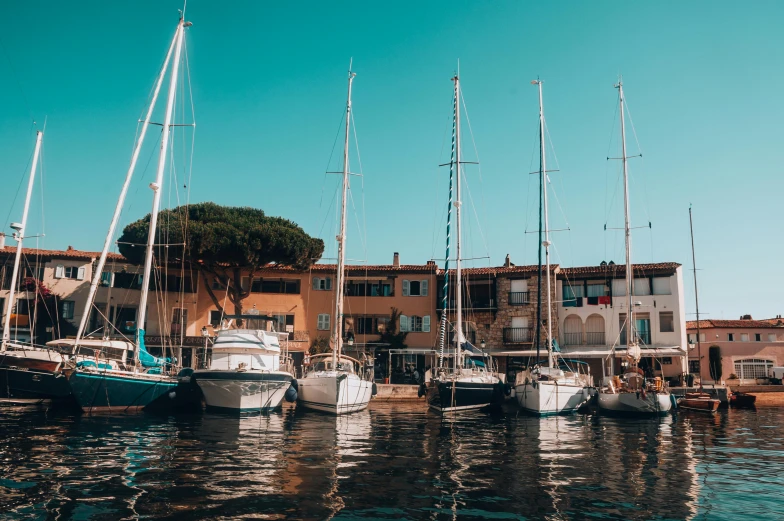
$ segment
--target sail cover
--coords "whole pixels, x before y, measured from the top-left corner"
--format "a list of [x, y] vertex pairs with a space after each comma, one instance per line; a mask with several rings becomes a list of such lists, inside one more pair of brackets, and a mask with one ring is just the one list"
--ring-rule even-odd
[[150, 354], [146, 349], [144, 340], [145, 332], [142, 328], [139, 331], [139, 341], [138, 350], [139, 360], [143, 367], [148, 368], [162, 367], [168, 364], [172, 363], [172, 359], [167, 357], [165, 358], [161, 358]]

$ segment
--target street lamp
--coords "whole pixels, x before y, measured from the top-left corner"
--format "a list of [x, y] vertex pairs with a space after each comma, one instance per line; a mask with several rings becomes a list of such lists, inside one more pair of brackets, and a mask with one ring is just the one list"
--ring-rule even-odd
[[486, 343], [484, 339], [481, 339], [480, 342], [480, 346], [482, 350], [485, 350], [486, 346]]

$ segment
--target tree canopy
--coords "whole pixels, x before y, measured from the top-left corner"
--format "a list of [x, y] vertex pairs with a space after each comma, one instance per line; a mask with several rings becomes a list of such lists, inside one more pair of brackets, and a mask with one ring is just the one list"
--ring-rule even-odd
[[[182, 259], [201, 271], [206, 283], [206, 287], [218, 309], [223, 310], [206, 276], [211, 273], [228, 292], [228, 297], [235, 306], [236, 315], [242, 313], [241, 301], [249, 295], [250, 288], [241, 288], [242, 277], [250, 275], [251, 280], [255, 271], [269, 265], [292, 267], [298, 269], [307, 269], [320, 258], [324, 250], [324, 242], [309, 235], [293, 221], [279, 217], [268, 217], [263, 210], [247, 207], [229, 207], [206, 202], [164, 210], [159, 213], [156, 244], [167, 244], [167, 261]], [[149, 214], [143, 218], [127, 225], [118, 241], [120, 253], [134, 263], [143, 263], [150, 221]], [[161, 252], [160, 247], [156, 247], [156, 252]]]

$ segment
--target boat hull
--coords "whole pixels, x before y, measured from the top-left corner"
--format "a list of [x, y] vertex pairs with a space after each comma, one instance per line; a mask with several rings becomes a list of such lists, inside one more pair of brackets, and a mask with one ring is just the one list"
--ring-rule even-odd
[[430, 408], [442, 412], [455, 412], [482, 409], [495, 403], [494, 398], [497, 394], [498, 382], [486, 382], [456, 379], [457, 380], [431, 380], [426, 396], [427, 403]]
[[38, 370], [20, 367], [0, 367], [0, 399], [8, 402], [29, 403], [38, 403], [50, 400], [65, 400], [70, 398], [71, 390], [66, 376], [59, 372]]
[[645, 394], [634, 392], [621, 392], [617, 393], [598, 393], [598, 407], [600, 412], [604, 414], [620, 416], [662, 416], [670, 412], [672, 405], [671, 399], [669, 393], [660, 393], [650, 392]]
[[679, 409], [691, 410], [712, 413], [717, 411], [720, 404], [720, 400], [708, 398], [689, 398], [688, 397], [677, 400], [677, 404]]
[[729, 404], [733, 407], [740, 407], [738, 408], [746, 407], [750, 408], [755, 407], [756, 397], [755, 395], [745, 393], [736, 391], [731, 394], [729, 400]]
[[263, 412], [274, 410], [280, 407], [293, 378], [291, 374], [283, 372], [247, 372], [212, 370], [202, 370], [194, 372], [194, 379], [201, 389], [208, 410], [238, 413]]
[[360, 379], [356, 374], [339, 374], [335, 375], [320, 376], [310, 375], [298, 380], [298, 403], [307, 408], [333, 414], [346, 414], [366, 409], [372, 396], [372, 382]]
[[515, 395], [519, 406], [528, 413], [544, 416], [562, 414], [570, 414], [574, 413], [587, 402], [589, 397], [586, 389], [582, 386], [578, 385], [560, 384], [553, 381], [539, 381], [516, 386]]
[[85, 413], [110, 412], [133, 412], [148, 408], [160, 407], [165, 408], [173, 403], [174, 392], [178, 384], [177, 379], [169, 376], [106, 371], [93, 371], [77, 369], [70, 375], [69, 382], [73, 396], [80, 407]]

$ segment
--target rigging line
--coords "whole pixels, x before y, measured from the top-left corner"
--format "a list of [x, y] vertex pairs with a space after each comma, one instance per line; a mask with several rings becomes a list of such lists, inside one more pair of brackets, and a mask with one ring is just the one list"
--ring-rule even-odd
[[14, 209], [14, 206], [18, 198], [20, 191], [25, 179], [31, 161], [34, 154], [34, 149], [30, 154], [30, 155], [24, 169], [23, 169], [17, 189], [14, 197], [9, 207], [9, 211], [3, 229], [7, 229], [10, 221], [11, 215]]
[[[565, 213], [565, 211], [558, 198], [556, 190], [552, 189], [551, 191], [552, 197], [554, 197], [557, 205], [559, 209], [564, 220], [565, 225], [568, 230], [569, 228], [569, 224], [568, 219]], [[545, 174], [547, 185], [553, 184], [549, 177], [549, 175]], [[550, 229], [551, 232], [554, 231]]]
[[[350, 111], [353, 134], [354, 134], [355, 148], [358, 162], [360, 179], [363, 225], [361, 229], [364, 242], [364, 258], [367, 263], [368, 252], [367, 237], [367, 224], [365, 204], [364, 185], [364, 179], [363, 170], [357, 136], [356, 129], [356, 124], [354, 118], [354, 110]], [[352, 207], [354, 203], [352, 193]]]
[[[474, 212], [477, 219], [477, 226], [482, 222], [488, 222], [483, 187], [483, 182], [481, 164], [473, 133], [467, 108], [465, 102], [462, 89], [460, 89], [459, 93], [462, 102], [466, 120], [474, 149], [477, 163], [480, 185], [480, 200], [482, 207], [484, 220], [480, 222], [475, 208], [474, 207]], [[486, 251], [489, 255], [489, 248], [480, 227], [480, 233], [482, 236]], [[473, 206], [473, 200], [469, 191], [472, 202]]]
[[[433, 206], [434, 214], [434, 223], [432, 241], [432, 245], [431, 258], [434, 258], [436, 254], [439, 225], [443, 220], [446, 211], [439, 202], [439, 195], [440, 191], [438, 186], [439, 176], [437, 175], [434, 178], [434, 189], [433, 194], [434, 202]], [[447, 116], [442, 139], [441, 147], [438, 158], [443, 158], [444, 149], [450, 125], [451, 118]], [[440, 219], [438, 216], [439, 212], [438, 207], [442, 206]], [[450, 95], [450, 109], [453, 101], [452, 97]], [[438, 174], [439, 171], [439, 167], [435, 167]]]
[[[339, 123], [333, 143], [333, 146], [330, 153], [326, 168], [325, 169], [319, 205], [319, 211], [322, 207], [323, 199], [327, 176], [330, 169], [331, 163], [334, 153], [336, 146], [337, 141], [340, 135], [340, 132], [343, 127], [343, 123], [345, 118], [346, 109], [342, 107], [341, 111], [341, 115]], [[329, 213], [329, 208], [326, 212]]]
[[556, 170], [560, 170], [560, 167], [555, 149], [549, 131], [549, 129], [546, 123], [546, 119], [543, 117], [544, 127], [548, 142], [549, 142], [551, 151], [556, 164]]
[[[467, 176], [463, 175], [466, 191], [468, 193], [471, 206], [474, 212], [475, 217], [477, 221], [477, 225], [479, 229], [479, 233], [483, 244], [485, 249], [485, 253], [489, 256], [489, 248], [487, 244], [487, 240], [480, 226], [478, 226], [479, 219], [473, 199], [471, 191], [467, 180]], [[469, 232], [471, 228], [470, 219], [469, 221]], [[458, 168], [458, 176], [460, 170]]]
[[[537, 120], [536, 129], [534, 133], [534, 137], [532, 141], [531, 159], [530, 162], [528, 172], [534, 171], [534, 160], [539, 157], [538, 144], [538, 139], [539, 125]], [[532, 191], [530, 188], [531, 180], [532, 176], [528, 175], [527, 200], [525, 219], [525, 225], [524, 232], [529, 233], [528, 222], [530, 222], [530, 215], [531, 211], [530, 206]]]

